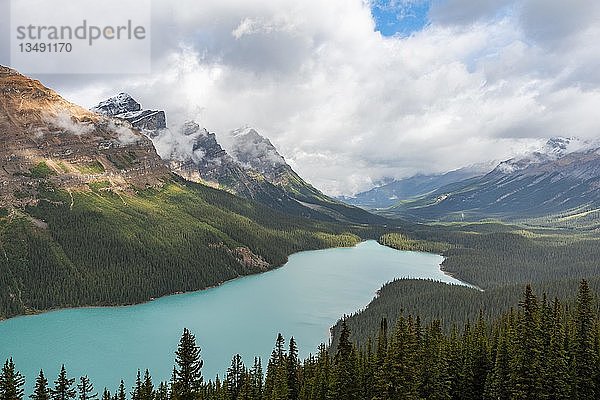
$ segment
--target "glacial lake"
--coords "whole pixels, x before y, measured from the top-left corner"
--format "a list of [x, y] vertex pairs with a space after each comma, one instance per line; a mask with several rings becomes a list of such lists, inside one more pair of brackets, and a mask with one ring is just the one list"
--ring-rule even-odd
[[365, 307], [384, 283], [403, 277], [431, 279], [456, 284], [463, 283], [439, 271], [443, 257], [434, 254], [393, 250], [369, 240], [354, 247], [302, 252], [292, 255], [283, 267], [266, 273], [240, 278], [207, 290], [165, 297], [144, 304], [122, 307], [66, 309], [33, 316], [19, 317], [0, 322], [0, 358], [2, 362], [12, 356], [17, 367], [26, 377], [26, 395], [30, 394], [37, 373], [42, 367], [50, 383], [54, 381], [63, 362], [72, 378], [88, 374], [99, 394], [105, 386], [113, 392], [122, 378], [129, 390], [132, 386], [137, 369], [149, 369], [155, 383], [170, 378], [174, 362], [174, 353], [184, 326], [195, 334], [204, 361], [203, 374], [206, 380], [223, 375], [233, 355], [240, 353], [247, 365], [251, 365], [254, 356], [261, 356], [265, 370], [278, 332], [282, 333], [287, 340], [293, 335], [298, 343], [301, 357], [314, 353], [319, 344], [329, 340], [329, 329], [343, 314], [350, 314]]

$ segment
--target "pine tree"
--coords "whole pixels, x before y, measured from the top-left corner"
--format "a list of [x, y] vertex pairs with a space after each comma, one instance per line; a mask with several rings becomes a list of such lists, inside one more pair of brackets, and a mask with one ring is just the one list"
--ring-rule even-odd
[[169, 392], [167, 383], [163, 382], [161, 382], [158, 387], [158, 388], [155, 393], [155, 400], [169, 400]]
[[230, 397], [231, 400], [236, 400], [240, 394], [242, 387], [244, 383], [245, 371], [245, 367], [239, 354], [236, 354], [232, 359], [231, 365], [227, 371], [227, 386]]
[[594, 378], [597, 371], [595, 365], [597, 361], [593, 350], [595, 337], [594, 326], [594, 319], [592, 311], [592, 296], [588, 284], [586, 280], [582, 280], [580, 284], [577, 300], [575, 327], [575, 335], [573, 356], [574, 364], [574, 386], [573, 399], [591, 399], [595, 398], [596, 392]]
[[419, 389], [420, 397], [424, 399], [439, 400], [450, 399], [450, 386], [444, 340], [440, 321], [436, 320], [429, 326], [425, 330], [420, 360], [421, 366], [421, 372]]
[[154, 400], [154, 386], [148, 369], [146, 369], [144, 374], [144, 378], [141, 386], [140, 397], [141, 400]]
[[23, 387], [25, 383], [25, 378], [16, 369], [12, 358], [5, 361], [5, 363], [0, 374], [0, 400], [21, 400], [23, 397]]
[[288, 400], [299, 400], [299, 375], [298, 377], [299, 370], [298, 349], [294, 338], [292, 336], [289, 343], [289, 349], [287, 359], [287, 376], [288, 396]]
[[80, 377], [80, 382], [77, 386], [79, 391], [79, 400], [97, 400], [99, 394], [94, 393], [94, 389], [93, 385], [87, 376]]
[[50, 390], [48, 386], [48, 381], [44, 375], [43, 370], [41, 370], [36, 380], [34, 391], [30, 398], [33, 400], [50, 400]]
[[413, 325], [410, 318], [408, 321], [401, 315], [396, 325], [395, 331], [388, 349], [385, 366], [386, 374], [388, 382], [385, 395], [390, 399], [413, 399], [417, 397], [416, 366], [417, 344]]
[[126, 396], [125, 385], [123, 380], [121, 380], [117, 391], [115, 394], [116, 399], [119, 400], [126, 400]]
[[263, 372], [262, 368], [261, 359], [257, 357], [255, 357], [253, 366], [250, 372], [251, 381], [252, 387], [252, 392], [250, 398], [252, 400], [261, 400], [263, 395]]
[[527, 285], [522, 302], [520, 303], [521, 311], [518, 317], [515, 347], [513, 356], [511, 360], [511, 383], [513, 396], [520, 399], [536, 399], [540, 391], [540, 343], [539, 316], [537, 299], [532, 290], [531, 285]]
[[344, 399], [349, 400], [358, 399], [358, 377], [356, 371], [356, 354], [350, 339], [350, 332], [345, 319], [342, 322], [341, 332], [337, 350], [334, 359], [334, 368], [331, 387], [331, 397], [335, 399]]
[[55, 386], [51, 390], [52, 400], [68, 400], [76, 398], [76, 391], [73, 387], [74, 381], [75, 383], [75, 378], [68, 378], [66, 370], [64, 364], [63, 364], [60, 372], [58, 376], [56, 381], [54, 382]]
[[139, 369], [138, 368], [134, 387], [132, 388], [131, 395], [131, 400], [141, 400], [142, 392], [142, 384], [141, 373]]
[[194, 400], [203, 383], [203, 379], [201, 371], [203, 363], [200, 357], [200, 349], [196, 344], [195, 337], [188, 329], [184, 329], [176, 354], [176, 361], [177, 367], [175, 370], [175, 378], [173, 392], [173, 397], [178, 400]]

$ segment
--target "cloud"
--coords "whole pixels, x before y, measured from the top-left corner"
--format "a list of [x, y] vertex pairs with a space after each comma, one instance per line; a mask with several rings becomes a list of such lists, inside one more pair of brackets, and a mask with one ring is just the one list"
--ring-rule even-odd
[[94, 131], [94, 125], [90, 123], [80, 122], [73, 118], [71, 116], [67, 111], [60, 111], [55, 114], [49, 114], [45, 116], [45, 120], [49, 123], [48, 124], [71, 134], [78, 135], [85, 135], [90, 133]]
[[[406, 37], [383, 37], [376, 29], [368, 0], [278, 0], [232, 0], [178, 1], [154, 0], [153, 43], [154, 71], [151, 76], [105, 77], [47, 77], [50, 85], [66, 93], [68, 98], [89, 107], [121, 91], [127, 91], [149, 109], [166, 109], [171, 130], [193, 118], [219, 137], [241, 126], [251, 126], [270, 140], [299, 173], [328, 194], [351, 194], [389, 178], [400, 178], [416, 173], [440, 172], [483, 161], [509, 158], [554, 136], [600, 137], [600, 121], [595, 115], [600, 107], [600, 54], [596, 42], [600, 34], [596, 2], [575, 0], [566, 9], [563, 1], [436, 0], [431, 3], [428, 25]], [[160, 148], [188, 146], [178, 139]]]

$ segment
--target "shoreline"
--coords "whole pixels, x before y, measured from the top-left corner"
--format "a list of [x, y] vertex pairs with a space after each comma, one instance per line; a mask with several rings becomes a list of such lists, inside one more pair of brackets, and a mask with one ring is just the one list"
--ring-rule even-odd
[[352, 246], [331, 247], [316, 249], [311, 249], [303, 250], [289, 254], [283, 264], [276, 266], [267, 270], [245, 275], [239, 275], [230, 279], [216, 283], [200, 289], [181, 292], [170, 293], [136, 302], [123, 304], [89, 305], [73, 306], [59, 307], [42, 310], [31, 310], [23, 314], [16, 315], [6, 318], [0, 318], [0, 324], [7, 321], [22, 318], [31, 317], [58, 312], [70, 310], [92, 309], [103, 308], [123, 308], [137, 306], [146, 304], [174, 296], [178, 296], [202, 292], [219, 288], [224, 285], [241, 279], [259, 276], [282, 268], [289, 263], [289, 259], [295, 255], [306, 252], [323, 251], [334, 249], [353, 248], [369, 240], [362, 240]]
[[[484, 290], [474, 285], [460, 279], [449, 273], [442, 268], [443, 262], [446, 258], [441, 254], [430, 252], [414, 250], [402, 250], [381, 244], [377, 239], [366, 239], [358, 242], [352, 246], [328, 247], [327, 248], [302, 250], [291, 254], [286, 257], [286, 261], [281, 265], [268, 269], [268, 270], [246, 275], [240, 275], [228, 280], [219, 282], [200, 289], [182, 292], [171, 293], [156, 297], [143, 300], [138, 302], [122, 304], [90, 305], [59, 307], [43, 310], [38, 310], [32, 311], [6, 318], [0, 318], [0, 324], [6, 321], [17, 319], [70, 310], [92, 309], [103, 308], [123, 308], [137, 306], [146, 304], [171, 297], [203, 292], [210, 290], [217, 289], [227, 284], [246, 278], [256, 277], [282, 268], [289, 263], [290, 257], [307, 252], [313, 252], [326, 251], [334, 249], [351, 249], [368, 242], [373, 241], [382, 246], [397, 251], [433, 254], [444, 258], [438, 265], [438, 269], [445, 275], [460, 282], [464, 286], [470, 287], [483, 292]], [[374, 297], [365, 305], [359, 309], [355, 310], [354, 313], [366, 309], [377, 296], [381, 286], [375, 293]], [[449, 285], [461, 285], [455, 283], [443, 282]], [[338, 320], [330, 329], [340, 321]]]

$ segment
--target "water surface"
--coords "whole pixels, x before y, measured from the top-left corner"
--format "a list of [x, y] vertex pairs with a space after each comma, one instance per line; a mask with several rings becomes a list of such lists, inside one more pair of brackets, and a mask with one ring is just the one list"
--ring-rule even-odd
[[302, 252], [291, 256], [285, 267], [262, 274], [241, 278], [208, 290], [165, 297], [139, 306], [71, 309], [11, 319], [0, 323], [0, 360], [12, 356], [19, 370], [27, 376], [27, 395], [39, 370], [43, 368], [50, 383], [54, 380], [63, 361], [72, 376], [89, 375], [99, 393], [105, 386], [114, 391], [122, 377], [130, 388], [137, 369], [149, 369], [155, 381], [168, 379], [173, 367], [174, 352], [183, 328], [187, 327], [196, 335], [204, 362], [203, 374], [207, 380], [225, 372], [233, 354], [240, 353], [249, 365], [255, 355], [262, 356], [264, 369], [279, 331], [287, 340], [292, 334], [299, 344], [301, 356], [306, 356], [329, 338], [329, 329], [342, 315], [352, 313], [368, 304], [383, 284], [400, 277], [425, 278], [457, 284], [461, 282], [439, 271], [442, 256], [426, 253], [397, 251], [380, 245], [374, 241], [366, 241], [354, 247]]

